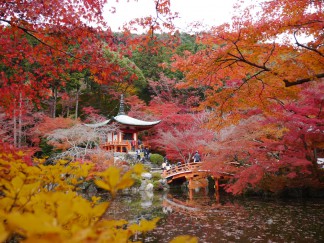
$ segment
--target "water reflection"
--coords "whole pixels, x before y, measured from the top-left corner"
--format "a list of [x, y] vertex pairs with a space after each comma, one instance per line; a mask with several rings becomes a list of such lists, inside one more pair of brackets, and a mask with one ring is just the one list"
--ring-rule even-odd
[[142, 194], [133, 196], [127, 195], [122, 195], [119, 200], [114, 202], [110, 211], [107, 215], [107, 218], [123, 218], [132, 221], [137, 221], [142, 218], [150, 219], [156, 217], [161, 217], [158, 227], [145, 238], [145, 242], [168, 242], [176, 236], [186, 234], [198, 236], [200, 242], [206, 242], [210, 243], [217, 242], [324, 242], [324, 207], [323, 200], [265, 200], [249, 198], [235, 198], [223, 195], [217, 199], [214, 194], [209, 194], [202, 190], [195, 193], [190, 197], [187, 192], [176, 191], [172, 191], [166, 194], [160, 194], [156, 193], [148, 195]]

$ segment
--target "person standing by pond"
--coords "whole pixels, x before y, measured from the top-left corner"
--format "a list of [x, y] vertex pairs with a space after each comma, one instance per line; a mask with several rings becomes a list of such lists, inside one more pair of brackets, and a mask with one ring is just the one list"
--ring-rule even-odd
[[163, 171], [166, 170], [167, 163], [165, 161], [163, 162], [161, 167]]
[[137, 149], [136, 152], [136, 157], [137, 161], [140, 161], [141, 159], [141, 153], [140, 149]]
[[199, 153], [197, 152], [199, 151], [196, 151], [193, 157], [194, 163], [202, 161], [201, 160], [201, 158]]

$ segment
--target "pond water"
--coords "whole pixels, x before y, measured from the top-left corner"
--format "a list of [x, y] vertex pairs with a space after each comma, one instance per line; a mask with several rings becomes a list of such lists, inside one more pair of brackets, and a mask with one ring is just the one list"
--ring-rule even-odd
[[135, 240], [140, 240], [144, 242], [168, 242], [175, 237], [181, 235], [190, 235], [198, 237], [199, 241], [208, 243], [223, 242], [298, 242], [324, 242], [324, 199], [293, 199], [287, 200], [271, 199], [249, 198], [234, 198], [227, 195], [221, 195], [217, 200], [213, 193], [207, 193], [204, 191], [194, 192], [190, 199], [188, 193], [177, 190], [172, 190], [166, 193], [142, 193], [135, 195], [122, 195], [110, 205], [111, 207], [105, 218], [125, 219], [133, 222], [137, 222], [142, 218], [151, 219], [155, 217], [161, 218], [156, 229], [145, 236], [140, 236]]

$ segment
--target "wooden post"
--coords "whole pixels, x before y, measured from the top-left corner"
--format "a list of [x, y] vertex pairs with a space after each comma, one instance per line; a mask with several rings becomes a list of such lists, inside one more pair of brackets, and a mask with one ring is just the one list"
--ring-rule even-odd
[[193, 200], [193, 192], [194, 190], [193, 189], [189, 189], [189, 199], [190, 201]]
[[220, 200], [220, 198], [219, 193], [216, 193], [215, 195], [216, 199], [216, 203], [219, 204]]
[[214, 178], [215, 182], [215, 194], [217, 203], [219, 203], [219, 179], [218, 178]]
[[192, 200], [193, 198], [193, 178], [191, 177], [190, 176], [188, 185], [189, 193], [189, 200]]
[[215, 190], [217, 193], [218, 195], [219, 191], [219, 181], [217, 177], [215, 180]]

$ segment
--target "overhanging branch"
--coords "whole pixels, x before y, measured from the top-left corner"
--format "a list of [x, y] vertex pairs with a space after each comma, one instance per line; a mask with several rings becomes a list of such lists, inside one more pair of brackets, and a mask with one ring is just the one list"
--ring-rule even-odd
[[320, 73], [322, 74], [317, 74], [312, 77], [308, 78], [300, 79], [293, 82], [289, 82], [289, 81], [285, 79], [283, 80], [285, 84], [285, 87], [290, 87], [296, 85], [302, 84], [308, 82], [313, 81], [319, 78], [324, 78], [324, 73]]
[[39, 38], [35, 35], [31, 33], [33, 32], [36, 33], [36, 31], [32, 31], [26, 28], [19, 25], [15, 24], [10, 21], [4, 19], [0, 19], [0, 21], [1, 21], [5, 22], [13, 27], [15, 27], [21, 30], [26, 34], [33, 38], [40, 43], [45, 46], [49, 47], [49, 48], [62, 53], [71, 57], [77, 59], [81, 61], [85, 61], [81, 59], [68, 52], [61, 50], [50, 45]]
[[300, 47], [302, 47], [306, 49], [314, 52], [318, 54], [323, 57], [324, 57], [324, 54], [322, 53], [318, 50], [314, 48], [312, 48], [303, 44], [302, 44], [299, 42], [298, 41], [296, 35], [297, 30], [296, 32], [295, 30], [294, 34], [294, 38], [296, 42], [296, 45]]

